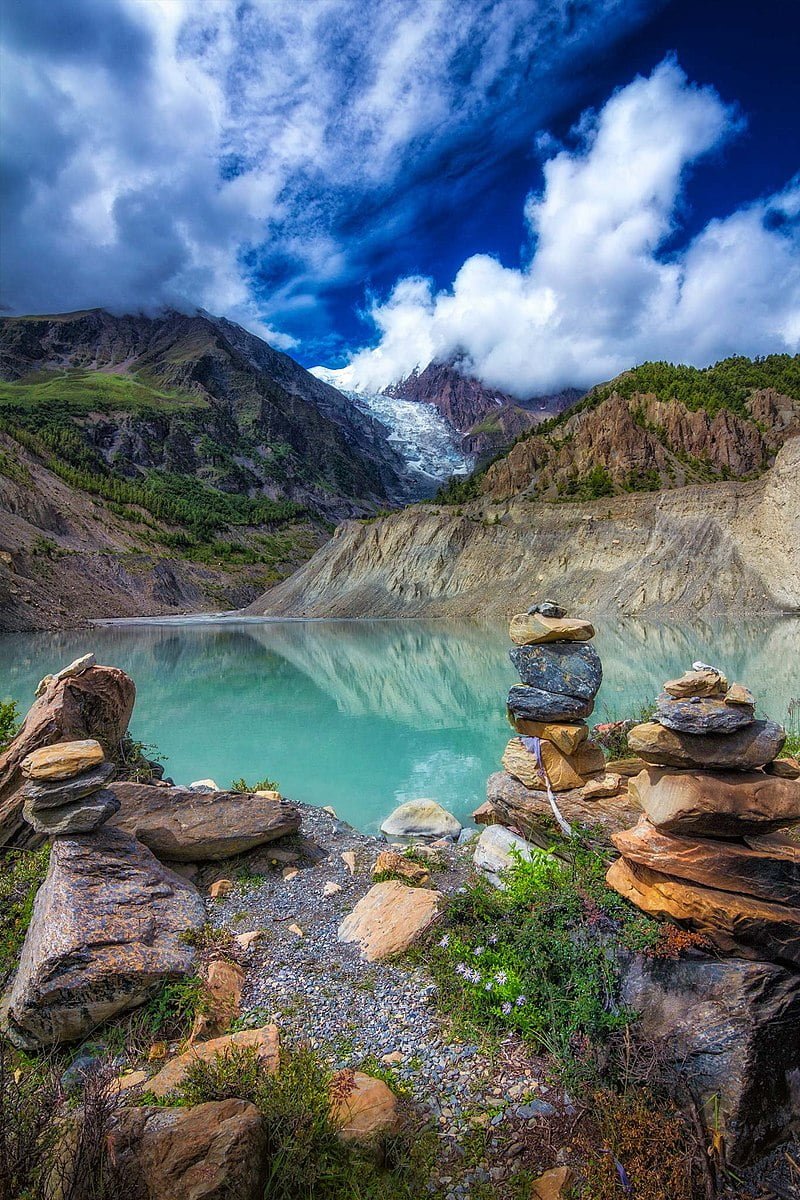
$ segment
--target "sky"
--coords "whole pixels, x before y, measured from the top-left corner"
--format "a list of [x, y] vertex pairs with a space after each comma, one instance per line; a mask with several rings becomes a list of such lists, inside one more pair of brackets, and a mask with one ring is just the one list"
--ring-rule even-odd
[[0, 303], [6, 313], [56, 312], [101, 306], [118, 312], [203, 309], [239, 322], [304, 363], [338, 369], [340, 384], [378, 389], [436, 358], [456, 357], [485, 383], [523, 397], [594, 383], [650, 357], [703, 365], [730, 354], [800, 351], [800, 4], [789, 0], [468, 0], [2, 0]]

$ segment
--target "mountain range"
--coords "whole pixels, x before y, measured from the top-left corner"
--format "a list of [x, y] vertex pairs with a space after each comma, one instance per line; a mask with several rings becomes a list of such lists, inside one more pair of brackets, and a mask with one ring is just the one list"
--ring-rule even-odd
[[[484, 509], [520, 502], [547, 506], [761, 477], [786, 441], [800, 430], [800, 357], [776, 356], [761, 360], [731, 359], [705, 371], [656, 363], [643, 365], [581, 396], [574, 390], [522, 402], [483, 385], [458, 360], [431, 363], [376, 395], [346, 395], [241, 327], [205, 313], [116, 316], [101, 309], [53, 316], [4, 318], [0, 332], [0, 631], [73, 625], [85, 618], [256, 606], [269, 611], [271, 590], [323, 546], [336, 524], [352, 531], [403, 519], [379, 516], [382, 510], [437, 498], [439, 514], [465, 506], [481, 522]], [[304, 574], [318, 612], [325, 607], [311, 581], [317, 556]], [[416, 548], [409, 544], [404, 560], [412, 564]], [[302, 594], [289, 602], [304, 612]]]

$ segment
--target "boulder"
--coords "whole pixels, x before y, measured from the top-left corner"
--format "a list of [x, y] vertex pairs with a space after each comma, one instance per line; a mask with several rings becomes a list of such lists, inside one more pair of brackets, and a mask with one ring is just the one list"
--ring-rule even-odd
[[626, 757], [608, 760], [606, 764], [606, 769], [611, 772], [615, 773], [627, 778], [634, 776], [647, 766], [644, 760], [636, 756], [630, 755]]
[[21, 761], [20, 768], [23, 775], [32, 780], [57, 781], [69, 780], [102, 764], [105, 756], [102, 746], [94, 738], [60, 743], [39, 748], [28, 755]]
[[482, 873], [494, 886], [502, 889], [505, 885], [502, 880], [501, 873], [511, 867], [519, 860], [530, 861], [534, 854], [542, 852], [523, 838], [501, 825], [493, 824], [486, 827], [481, 833], [477, 841], [473, 857], [474, 868]]
[[70, 779], [49, 781], [28, 780], [23, 789], [23, 795], [26, 803], [31, 803], [36, 811], [72, 803], [103, 789], [113, 776], [116, 769], [113, 763], [105, 761], [99, 765]]
[[549, 645], [526, 645], [516, 647], [509, 651], [509, 655], [523, 683], [560, 696], [567, 696], [586, 701], [593, 700], [602, 682], [602, 667], [600, 657], [592, 645], [584, 643], [557, 642]]
[[394, 851], [382, 851], [378, 855], [371, 872], [373, 879], [381, 876], [392, 875], [413, 886], [422, 886], [428, 883], [430, 877], [429, 872], [424, 866]]
[[268, 1025], [257, 1029], [245, 1030], [206, 1041], [193, 1044], [189, 1049], [167, 1062], [163, 1068], [149, 1080], [146, 1090], [160, 1100], [175, 1091], [183, 1081], [190, 1065], [196, 1061], [211, 1062], [216, 1058], [229, 1057], [233, 1048], [248, 1048], [253, 1050], [263, 1070], [269, 1074], [276, 1074], [280, 1060], [279, 1030], [276, 1025]]
[[462, 828], [461, 823], [453, 815], [432, 799], [418, 799], [401, 804], [385, 819], [380, 828], [382, 833], [391, 838], [416, 839], [457, 838]]
[[746, 1162], [787, 1136], [798, 1114], [793, 1104], [791, 1077], [800, 1070], [800, 978], [795, 972], [764, 962], [685, 955], [675, 960], [636, 957], [625, 966], [621, 1002], [638, 1013], [637, 1027], [642, 1037], [656, 1042], [665, 1061], [683, 1074], [704, 1108], [708, 1127], [721, 1126], [727, 1159], [733, 1165]]
[[727, 678], [712, 667], [688, 670], [680, 678], [664, 683], [664, 692], [673, 698], [678, 699], [693, 697], [724, 697], [728, 685]]
[[697, 767], [714, 770], [749, 770], [760, 767], [776, 758], [784, 743], [786, 735], [782, 727], [773, 721], [754, 721], [745, 728], [729, 734], [711, 734], [701, 737], [671, 730], [655, 720], [635, 726], [628, 734], [629, 749], [649, 763], [677, 767]]
[[[487, 793], [489, 810], [495, 820], [519, 832], [536, 845], [548, 848], [561, 837], [546, 792], [530, 790], [504, 771], [491, 775], [487, 783]], [[558, 807], [566, 819], [573, 825], [579, 824], [591, 829], [594, 837], [601, 842], [610, 844], [611, 835], [635, 824], [641, 814], [641, 809], [625, 791], [616, 797], [585, 799], [582, 787], [558, 795]], [[476, 821], [482, 820], [479, 809], [473, 814]]]
[[707, 698], [673, 699], [666, 692], [658, 697], [655, 720], [667, 728], [679, 732], [697, 735], [706, 734], [732, 733], [751, 724], [754, 718], [754, 706], [743, 703], [728, 704], [727, 700]]
[[23, 807], [23, 817], [37, 832], [51, 838], [88, 833], [105, 823], [120, 809], [120, 803], [115, 794], [106, 788], [81, 799], [65, 805], [40, 809], [36, 801], [26, 800]]
[[549, 616], [539, 612], [529, 613], [512, 616], [510, 624], [509, 634], [512, 641], [519, 646], [567, 641], [584, 642], [594, 637], [595, 630], [591, 623], [583, 619]]
[[53, 677], [28, 712], [20, 732], [0, 757], [0, 846], [19, 846], [34, 845], [44, 840], [25, 821], [22, 814], [23, 805], [21, 763], [29, 754], [43, 746], [61, 742], [93, 738], [100, 742], [109, 758], [113, 758], [127, 729], [134, 703], [135, 689], [133, 682], [124, 672], [114, 667], [92, 666], [77, 675], [60, 679]]
[[534, 604], [526, 610], [528, 615], [539, 614], [546, 617], [558, 618], [567, 616], [565, 609], [554, 601], [548, 599]]
[[162, 859], [178, 861], [216, 861], [237, 855], [298, 830], [301, 822], [300, 811], [287, 801], [231, 791], [214, 792], [136, 783], [114, 783], [111, 789], [120, 801], [120, 810], [114, 821], [115, 825], [136, 837]]
[[393, 1132], [400, 1126], [400, 1115], [396, 1096], [384, 1081], [361, 1072], [341, 1071], [334, 1077], [332, 1090], [331, 1117], [341, 1139], [345, 1141], [367, 1141], [379, 1135]]
[[660, 920], [673, 920], [703, 935], [722, 952], [746, 958], [772, 961], [798, 969], [800, 965], [800, 907], [792, 907], [686, 882], [651, 870], [639, 864], [618, 858], [609, 868], [606, 878], [608, 884], [643, 911]]
[[137, 1107], [124, 1108], [115, 1113], [109, 1146], [118, 1176], [115, 1180], [116, 1193], [128, 1200], [232, 1200], [261, 1200], [266, 1170], [266, 1139], [262, 1116], [254, 1104], [238, 1099], [228, 1099], [187, 1108]]
[[518, 734], [531, 737], [538, 737], [553, 744], [561, 753], [567, 755], [575, 753], [579, 747], [588, 737], [588, 727], [584, 722], [564, 723], [517, 719], [509, 714], [510, 723]]
[[344, 943], [359, 942], [361, 949], [361, 957], [366, 961], [377, 961], [404, 952], [426, 931], [437, 918], [442, 895], [437, 891], [407, 886], [394, 880], [377, 883], [371, 888], [339, 926], [338, 939]]
[[163, 982], [183, 977], [193, 969], [194, 953], [182, 938], [187, 930], [200, 928], [205, 922], [205, 906], [194, 886], [170, 872], [144, 847], [122, 831], [105, 827], [91, 834], [60, 838], [53, 843], [47, 877], [38, 892], [8, 1006], [9, 1023], [22, 1037], [44, 1046], [79, 1039], [107, 1019], [145, 1002]]
[[626, 859], [658, 872], [708, 887], [800, 907], [800, 845], [780, 836], [748, 838], [746, 842], [728, 841], [668, 834], [658, 831], [645, 816], [634, 828], [613, 835], [614, 845]]
[[706, 835], [713, 837], [736, 837], [748, 833], [768, 832], [800, 821], [800, 781], [784, 779], [756, 771], [701, 772], [668, 770], [649, 767], [629, 781], [629, 792], [656, 828], [664, 832]]
[[593, 712], [594, 700], [583, 700], [576, 697], [553, 693], [534, 686], [524, 685], [514, 685], [509, 692], [507, 702], [509, 712], [513, 721], [522, 720], [570, 722], [577, 718], [586, 718]]
[[755, 698], [752, 692], [744, 686], [738, 683], [734, 683], [729, 687], [724, 698], [727, 705], [744, 705], [751, 709], [755, 707]]

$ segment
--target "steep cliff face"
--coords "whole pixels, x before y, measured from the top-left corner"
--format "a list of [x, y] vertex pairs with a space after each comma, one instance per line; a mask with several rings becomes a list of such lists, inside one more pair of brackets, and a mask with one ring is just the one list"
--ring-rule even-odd
[[304, 567], [249, 607], [250, 613], [301, 616], [452, 616], [504, 618], [528, 603], [531, 596], [552, 593], [588, 609], [654, 614], [789, 611], [800, 610], [800, 437], [787, 440], [773, 467], [757, 480], [691, 486], [660, 492], [607, 497], [586, 503], [555, 504], [518, 500], [500, 506], [488, 497], [461, 510], [420, 506], [371, 523], [347, 522]]
[[628, 399], [615, 394], [596, 408], [571, 417], [549, 438], [535, 435], [515, 444], [506, 457], [490, 466], [480, 488], [485, 495], [499, 501], [525, 492], [548, 499], [578, 493], [592, 470], [601, 467], [613, 485], [644, 491], [681, 485], [705, 479], [745, 478], [764, 470], [787, 435], [800, 431], [800, 403], [769, 388], [755, 392], [748, 403], [753, 415], [745, 418], [725, 408], [713, 415], [703, 410], [692, 411], [678, 401], [664, 402], [646, 394]]

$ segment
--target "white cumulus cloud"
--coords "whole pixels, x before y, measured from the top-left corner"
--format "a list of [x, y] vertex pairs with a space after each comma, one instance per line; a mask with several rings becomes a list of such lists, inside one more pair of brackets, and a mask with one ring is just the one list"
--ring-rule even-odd
[[785, 190], [711, 222], [678, 252], [665, 249], [679, 219], [688, 169], [738, 133], [742, 120], [711, 88], [692, 85], [674, 59], [667, 59], [646, 78], [639, 77], [613, 95], [599, 113], [585, 113], [578, 127], [576, 148], [561, 149], [544, 163], [544, 188], [528, 198], [524, 215], [529, 254], [521, 269], [508, 268], [485, 254], [466, 259], [450, 287], [437, 293], [429, 279], [402, 278], [386, 299], [373, 301], [370, 313], [378, 334], [377, 344], [354, 355], [347, 366], [326, 376], [346, 386], [377, 390], [433, 359], [459, 355], [484, 383], [524, 397], [570, 385], [589, 385], [646, 359], [661, 358], [703, 365], [731, 353], [797, 352], [800, 347], [800, 177], [788, 183]]

